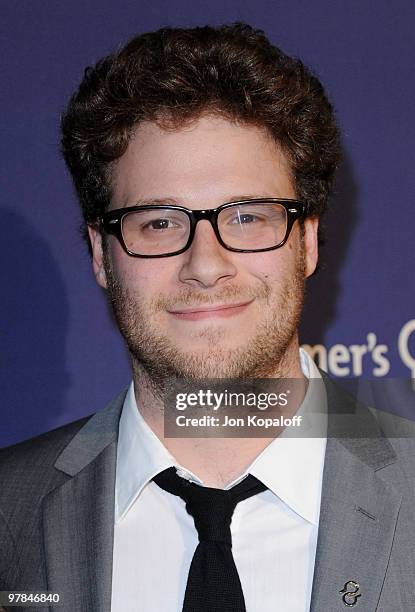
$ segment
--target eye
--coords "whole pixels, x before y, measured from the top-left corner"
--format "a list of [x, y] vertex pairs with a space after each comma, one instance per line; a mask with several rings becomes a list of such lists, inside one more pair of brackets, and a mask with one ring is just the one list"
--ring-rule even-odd
[[260, 220], [256, 215], [249, 213], [243, 213], [234, 217], [234, 219], [230, 221], [233, 224], [247, 224], [254, 223]]
[[148, 229], [156, 231], [163, 231], [175, 228], [180, 226], [171, 219], [161, 218], [157, 218], [159, 219], [154, 219], [145, 224], [143, 224], [142, 229], [144, 230]]

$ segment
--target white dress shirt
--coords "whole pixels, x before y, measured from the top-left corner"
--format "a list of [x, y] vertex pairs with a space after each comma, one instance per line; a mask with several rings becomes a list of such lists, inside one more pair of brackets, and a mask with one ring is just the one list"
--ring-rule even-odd
[[[249, 473], [258, 478], [269, 489], [237, 504], [231, 525], [233, 555], [243, 589], [247, 612], [305, 612], [309, 611], [318, 531], [322, 479], [326, 442], [326, 436], [299, 438], [287, 429], [268, 445], [243, 474], [226, 488], [230, 488]], [[151, 479], [166, 468], [173, 466], [197, 483], [204, 484], [198, 477], [179, 465], [148, 426], [138, 411], [132, 382], [124, 403], [120, 421], [116, 475], [112, 597], [111, 612], [181, 612], [189, 568], [198, 540], [193, 518], [188, 514], [182, 499], [159, 488]], [[311, 358], [301, 349], [302, 370], [309, 380], [306, 394], [297, 414], [305, 415], [311, 411], [326, 412], [326, 397], [320, 374]]]

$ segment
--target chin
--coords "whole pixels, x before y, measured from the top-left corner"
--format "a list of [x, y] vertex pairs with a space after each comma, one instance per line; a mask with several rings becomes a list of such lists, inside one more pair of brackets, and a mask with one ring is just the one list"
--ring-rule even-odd
[[193, 358], [202, 358], [212, 362], [224, 362], [229, 361], [235, 352], [244, 353], [248, 348], [248, 343], [241, 343], [240, 338], [235, 338], [233, 343], [230, 339], [224, 340], [224, 334], [220, 334], [216, 337], [190, 339], [186, 344], [180, 343], [175, 344], [177, 351], [186, 358], [190, 360]]

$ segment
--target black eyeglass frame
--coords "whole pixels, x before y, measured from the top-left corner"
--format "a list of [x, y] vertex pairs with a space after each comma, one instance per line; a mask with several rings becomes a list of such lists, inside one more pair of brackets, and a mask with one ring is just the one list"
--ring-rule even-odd
[[[115, 209], [104, 213], [99, 220], [100, 227], [108, 234], [114, 235], [119, 241], [125, 252], [132, 257], [149, 258], [169, 257], [183, 253], [191, 246], [195, 233], [197, 223], [202, 220], [208, 220], [211, 224], [219, 244], [227, 250], [234, 252], [249, 253], [271, 251], [282, 247], [287, 241], [294, 223], [298, 219], [303, 219], [307, 216], [308, 210], [307, 203], [296, 199], [279, 198], [258, 198], [246, 200], [228, 202], [212, 209], [192, 210], [182, 206], [158, 204], [140, 205]], [[218, 216], [221, 211], [236, 205], [247, 204], [268, 204], [272, 203], [281, 204], [285, 208], [287, 215], [287, 226], [284, 238], [275, 246], [259, 249], [239, 249], [228, 246], [221, 238], [217, 222]], [[188, 240], [184, 247], [174, 252], [157, 255], [148, 255], [133, 253], [127, 248], [122, 231], [122, 221], [127, 214], [145, 210], [156, 210], [159, 209], [164, 210], [168, 209], [180, 211], [186, 214], [189, 219], [190, 227]]]

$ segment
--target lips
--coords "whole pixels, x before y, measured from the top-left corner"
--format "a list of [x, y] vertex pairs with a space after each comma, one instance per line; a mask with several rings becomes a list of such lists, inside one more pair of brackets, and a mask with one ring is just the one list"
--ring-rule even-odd
[[232, 304], [221, 304], [209, 306], [191, 307], [167, 311], [177, 318], [194, 320], [203, 318], [224, 317], [233, 316], [243, 311], [253, 300], [246, 302], [240, 302]]

